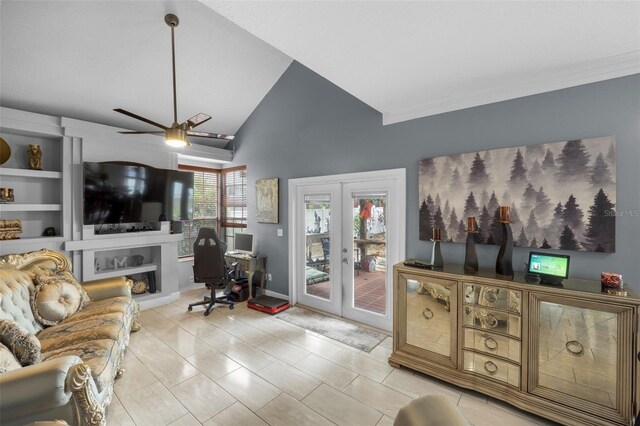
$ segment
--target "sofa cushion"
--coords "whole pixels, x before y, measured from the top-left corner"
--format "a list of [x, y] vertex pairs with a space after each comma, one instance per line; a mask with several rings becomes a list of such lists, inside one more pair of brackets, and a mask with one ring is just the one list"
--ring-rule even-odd
[[9, 320], [0, 320], [0, 342], [10, 349], [22, 366], [32, 365], [41, 361], [41, 346], [38, 338], [19, 324]]
[[42, 275], [38, 275], [35, 279], [37, 285], [35, 289], [31, 294], [30, 299], [31, 308], [35, 318], [42, 324], [46, 326], [52, 326], [63, 320], [78, 311], [82, 302], [80, 290], [76, 286], [60, 276]]
[[0, 267], [0, 320], [10, 320], [19, 324], [33, 334], [35, 334], [43, 328], [41, 324], [36, 321], [29, 302], [30, 298], [30, 291], [34, 291], [34, 285], [29, 273], [8, 266]]
[[38, 338], [41, 344], [43, 356], [46, 356], [47, 352], [88, 341], [94, 340], [107, 339], [115, 340], [121, 343], [125, 341], [129, 331], [129, 326], [126, 322], [122, 313], [114, 312], [79, 320], [73, 317], [54, 326], [46, 328], [38, 334]]
[[92, 301], [89, 296], [82, 286], [69, 271], [62, 271], [57, 273], [47, 272], [35, 275], [34, 282], [35, 286], [52, 283], [65, 283], [76, 288], [80, 296], [80, 302], [79, 309], [82, 309], [86, 305]]
[[110, 339], [100, 339], [98, 340], [87, 341], [45, 353], [45, 360], [60, 358], [65, 356], [74, 355], [79, 357], [90, 367], [92, 376], [100, 393], [107, 389], [113, 384], [122, 352], [118, 342]]
[[13, 354], [10, 349], [5, 346], [4, 344], [0, 343], [0, 373], [3, 373], [7, 371], [15, 370], [21, 368], [21, 366], [17, 359]]
[[90, 303], [64, 322], [81, 321], [98, 316], [101, 316], [110, 313], [117, 313], [121, 314], [124, 322], [128, 325], [131, 323], [135, 314], [135, 303], [131, 297], [122, 296], [95, 301]]

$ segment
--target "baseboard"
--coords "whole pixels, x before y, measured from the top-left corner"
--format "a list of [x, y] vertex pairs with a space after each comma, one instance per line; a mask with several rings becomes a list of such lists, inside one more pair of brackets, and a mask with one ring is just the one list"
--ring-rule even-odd
[[179, 289], [179, 293], [180, 293], [192, 290], [199, 289], [207, 290], [207, 289], [203, 283], [192, 283], [184, 287], [180, 287]]
[[143, 300], [138, 302], [141, 310], [151, 309], [152, 308], [170, 303], [180, 298], [180, 292], [176, 292], [170, 294], [166, 296], [159, 297], [148, 300]]
[[290, 299], [288, 295], [286, 295], [269, 290], [265, 290], [265, 295], [282, 299], [289, 301], [290, 301]]

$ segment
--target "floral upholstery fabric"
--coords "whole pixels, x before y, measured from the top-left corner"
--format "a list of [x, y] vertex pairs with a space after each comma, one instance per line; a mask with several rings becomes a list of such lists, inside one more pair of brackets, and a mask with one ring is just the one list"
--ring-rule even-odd
[[19, 324], [10, 320], [0, 320], [0, 342], [4, 345], [11, 351], [22, 366], [27, 366], [39, 363], [41, 360], [41, 347], [38, 338]]
[[34, 286], [29, 273], [9, 267], [0, 267], [0, 320], [10, 320], [19, 324], [27, 330], [30, 334], [35, 334], [43, 328], [41, 324], [36, 321], [29, 302], [30, 298], [30, 291], [34, 291]]
[[109, 339], [121, 342], [124, 342], [129, 332], [129, 328], [121, 313], [109, 313], [79, 321], [72, 317], [68, 319], [74, 321], [64, 321], [56, 325], [45, 329], [37, 335], [41, 344], [43, 353], [49, 352], [61, 348], [92, 340]]
[[15, 370], [21, 368], [21, 366], [17, 359], [13, 354], [11, 350], [1, 343], [0, 344], [0, 373], [3, 373], [7, 371]]
[[35, 318], [42, 324], [46, 326], [50, 326], [55, 325], [66, 318], [74, 314], [80, 308], [81, 302], [81, 295], [79, 289], [73, 284], [61, 277], [48, 275], [38, 275], [35, 280], [37, 284], [35, 289], [30, 296], [30, 304]]
[[79, 357], [90, 367], [92, 376], [100, 393], [110, 387], [114, 381], [122, 352], [118, 342], [110, 339], [100, 339], [98, 340], [86, 341], [52, 351], [47, 352], [43, 355], [45, 360], [54, 359], [71, 355], [75, 355]]
[[85, 318], [97, 315], [114, 312], [129, 313], [133, 314], [135, 310], [135, 303], [131, 297], [124, 296], [120, 296], [91, 302], [73, 316], [81, 315], [77, 318]]

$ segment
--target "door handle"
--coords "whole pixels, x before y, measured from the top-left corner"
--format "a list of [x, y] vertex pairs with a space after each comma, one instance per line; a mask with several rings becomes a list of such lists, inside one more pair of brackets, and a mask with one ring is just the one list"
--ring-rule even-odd
[[347, 264], [349, 263], [349, 261], [347, 257], [343, 257], [342, 259], [342, 263]]

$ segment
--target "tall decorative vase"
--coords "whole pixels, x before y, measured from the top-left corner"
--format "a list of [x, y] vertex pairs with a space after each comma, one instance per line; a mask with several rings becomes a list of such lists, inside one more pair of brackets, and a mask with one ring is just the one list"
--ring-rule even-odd
[[433, 242], [432, 253], [431, 263], [433, 267], [440, 268], [444, 267], [443, 257], [441, 251], [440, 242], [441, 241], [437, 240]]
[[466, 249], [464, 267], [464, 272], [477, 272], [479, 268], [477, 254], [476, 249], [475, 236], [475, 232], [467, 232]]
[[512, 263], [513, 241], [512, 231], [509, 223], [505, 222], [501, 222], [503, 233], [503, 239], [496, 262], [496, 273], [505, 276], [513, 276], [514, 274]]

